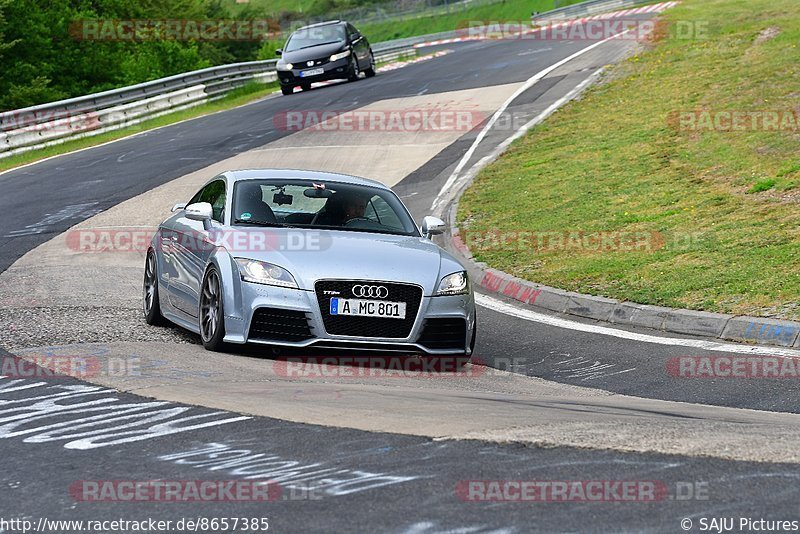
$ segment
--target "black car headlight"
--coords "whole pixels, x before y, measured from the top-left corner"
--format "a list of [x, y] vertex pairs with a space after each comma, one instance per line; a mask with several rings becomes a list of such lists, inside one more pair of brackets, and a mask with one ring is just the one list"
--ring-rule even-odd
[[332, 62], [348, 57], [351, 53], [351, 52], [348, 48], [348, 50], [338, 53], [331, 55], [329, 61]]
[[462, 271], [447, 275], [441, 279], [438, 289], [434, 295], [435, 296], [454, 295], [469, 294], [469, 279], [466, 271]]
[[290, 71], [294, 68], [292, 63], [278, 63], [276, 66], [276, 70], [281, 71]]

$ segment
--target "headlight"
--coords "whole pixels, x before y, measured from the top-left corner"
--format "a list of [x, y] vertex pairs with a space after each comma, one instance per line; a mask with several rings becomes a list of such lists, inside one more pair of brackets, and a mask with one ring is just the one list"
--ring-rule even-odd
[[240, 258], [236, 258], [242, 280], [249, 282], [283, 287], [294, 288], [298, 287], [293, 277], [286, 269], [270, 263], [253, 260]]
[[436, 296], [449, 295], [454, 295], [467, 294], [469, 291], [469, 281], [466, 271], [461, 271], [445, 276], [440, 282], [438, 290], [435, 294]]
[[293, 68], [293, 64], [289, 63], [278, 63], [276, 66], [276, 70], [281, 71], [291, 71]]
[[340, 53], [334, 54], [329, 58], [331, 62], [348, 57], [351, 53], [350, 49], [345, 51]]

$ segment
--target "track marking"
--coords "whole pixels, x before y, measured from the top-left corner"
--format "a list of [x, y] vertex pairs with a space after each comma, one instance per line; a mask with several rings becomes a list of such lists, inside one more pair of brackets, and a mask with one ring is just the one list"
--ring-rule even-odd
[[766, 356], [780, 356], [796, 358], [800, 358], [800, 350], [775, 347], [740, 345], [713, 341], [679, 338], [671, 338], [637, 333], [598, 325], [586, 324], [525, 309], [519, 308], [513, 305], [476, 292], [476, 300], [479, 305], [496, 312], [534, 322], [545, 324], [549, 326], [647, 343], [672, 346], [681, 346], [698, 349], [730, 353]]
[[631, 31], [630, 29], [612, 35], [603, 40], [588, 46], [557, 62], [542, 70], [528, 79], [525, 83], [502, 104], [487, 123], [457, 165], [431, 205], [431, 209], [435, 212], [445, 202], [450, 190], [457, 182], [461, 171], [471, 158], [477, 148], [502, 114], [515, 99], [556, 69], [594, 49]]

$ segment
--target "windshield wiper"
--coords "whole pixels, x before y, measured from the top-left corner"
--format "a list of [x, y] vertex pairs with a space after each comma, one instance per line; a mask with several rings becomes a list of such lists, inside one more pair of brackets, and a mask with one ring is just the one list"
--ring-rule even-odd
[[252, 219], [235, 219], [233, 224], [249, 224], [261, 226], [274, 227], [291, 228], [295, 228], [295, 226], [283, 223], [271, 221], [264, 221]]
[[337, 41], [326, 42], [320, 43], [316, 43], [309, 45], [289, 50], [286, 52], [291, 52], [295, 51], [309, 48], [317, 46], [320, 46], [342, 42], [341, 40], [337, 40]]

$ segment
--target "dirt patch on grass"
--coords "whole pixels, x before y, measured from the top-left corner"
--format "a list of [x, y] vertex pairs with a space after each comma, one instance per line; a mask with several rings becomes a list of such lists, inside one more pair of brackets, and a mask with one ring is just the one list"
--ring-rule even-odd
[[761, 31], [755, 40], [756, 45], [760, 44], [775, 38], [781, 33], [781, 29], [776, 26], [771, 26]]

